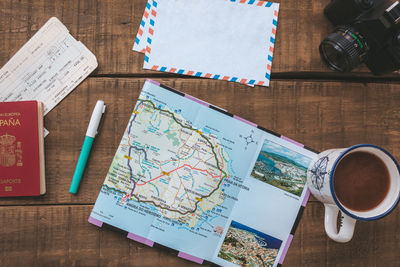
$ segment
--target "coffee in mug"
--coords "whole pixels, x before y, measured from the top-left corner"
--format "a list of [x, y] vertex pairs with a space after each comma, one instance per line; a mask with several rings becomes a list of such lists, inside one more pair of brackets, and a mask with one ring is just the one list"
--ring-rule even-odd
[[367, 211], [375, 208], [384, 200], [389, 190], [390, 182], [388, 169], [382, 160], [373, 154], [367, 152], [357, 151], [348, 154], [341, 159], [336, 167], [333, 177], [333, 181], [334, 191], [339, 201], [347, 208], [356, 211]]
[[[400, 177], [399, 166], [397, 162], [391, 154], [385, 150], [377, 146], [369, 144], [360, 144], [349, 148], [339, 149], [331, 149], [320, 153], [317, 160], [311, 164], [307, 172], [307, 184], [313, 196], [323, 203], [325, 207], [325, 231], [330, 238], [338, 242], [347, 242], [352, 238], [356, 220], [370, 221], [379, 219], [387, 215], [396, 207], [400, 200]], [[342, 221], [338, 230], [337, 221], [340, 211]]]

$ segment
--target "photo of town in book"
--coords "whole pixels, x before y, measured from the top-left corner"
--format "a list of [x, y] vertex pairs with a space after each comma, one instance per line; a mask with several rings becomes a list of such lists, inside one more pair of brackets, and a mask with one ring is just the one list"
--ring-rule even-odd
[[282, 242], [280, 239], [275, 238], [251, 228], [234, 221], [232, 221], [219, 252], [218, 257], [241, 266], [273, 266]]
[[273, 142], [269, 140], [265, 140], [259, 155], [257, 159], [251, 174], [252, 177], [298, 196], [300, 196], [303, 190], [306, 179], [307, 169], [311, 161], [311, 159], [301, 154]]

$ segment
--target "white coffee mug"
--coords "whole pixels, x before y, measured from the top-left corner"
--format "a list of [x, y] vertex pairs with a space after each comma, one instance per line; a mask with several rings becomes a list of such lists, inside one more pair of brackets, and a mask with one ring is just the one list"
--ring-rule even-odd
[[[400, 170], [399, 165], [390, 153], [383, 149], [377, 146], [369, 144], [360, 144], [348, 148], [327, 150], [319, 154], [317, 159], [309, 168], [307, 172], [307, 184], [313, 196], [323, 203], [325, 207], [325, 229], [328, 236], [332, 239], [338, 242], [346, 242], [350, 241], [353, 235], [356, 220], [361, 220], [368, 221], [380, 219], [390, 213], [396, 206], [399, 202], [400, 198]], [[389, 190], [382, 202], [372, 209], [367, 211], [358, 211], [352, 210], [342, 204], [337, 197], [334, 190], [333, 181], [334, 173], [337, 166], [341, 159], [353, 152], [368, 152], [380, 158], [386, 166], [389, 174]], [[342, 218], [340, 229], [337, 229], [337, 221], [340, 210]]]

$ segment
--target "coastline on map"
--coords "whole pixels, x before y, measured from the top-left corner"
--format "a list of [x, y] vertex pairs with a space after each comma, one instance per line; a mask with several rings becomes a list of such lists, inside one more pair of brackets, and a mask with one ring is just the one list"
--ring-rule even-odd
[[301, 154], [287, 148], [279, 144], [273, 142], [269, 140], [265, 140], [259, 155], [251, 173], [252, 177], [288, 192], [298, 196], [301, 196], [306, 179], [307, 169], [311, 161], [311, 159]]
[[230, 262], [243, 266], [273, 266], [277, 256], [280, 247], [283, 241], [263, 233], [234, 221], [232, 221], [218, 254], [218, 257]]

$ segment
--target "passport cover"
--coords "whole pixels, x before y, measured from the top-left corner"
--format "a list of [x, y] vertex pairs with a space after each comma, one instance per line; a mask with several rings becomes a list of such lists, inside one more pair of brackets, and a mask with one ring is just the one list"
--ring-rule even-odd
[[0, 196], [37, 196], [45, 193], [44, 166], [43, 107], [42, 103], [35, 101], [23, 101], [19, 102], [4, 102], [0, 103]]

